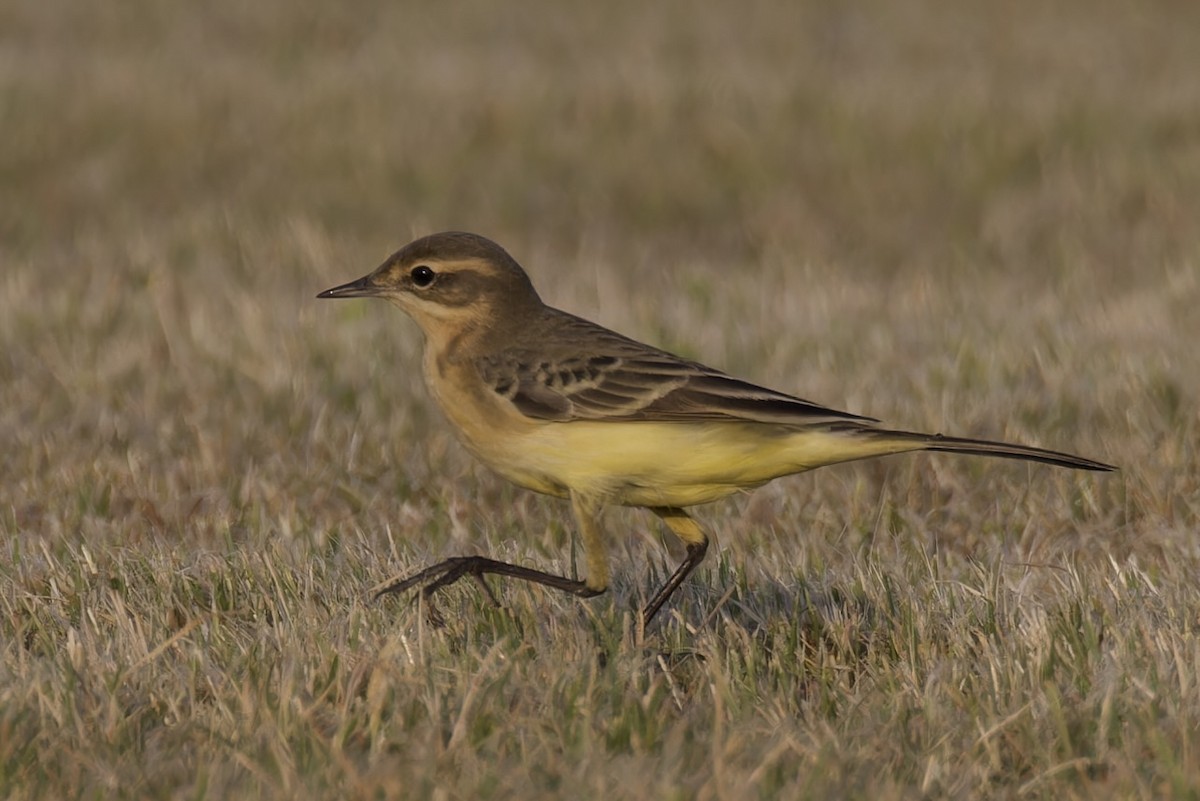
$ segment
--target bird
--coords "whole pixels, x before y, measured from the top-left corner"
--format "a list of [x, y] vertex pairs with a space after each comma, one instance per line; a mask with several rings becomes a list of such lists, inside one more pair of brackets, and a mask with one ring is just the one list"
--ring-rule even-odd
[[705, 557], [710, 537], [687, 509], [764, 485], [773, 479], [829, 465], [911, 451], [947, 452], [1025, 460], [1088, 471], [1112, 471], [1114, 466], [1072, 454], [1017, 444], [885, 428], [876, 419], [834, 409], [753, 383], [633, 339], [544, 303], [524, 269], [502, 246], [482, 236], [457, 230], [423, 236], [402, 247], [368, 275], [317, 294], [318, 298], [383, 298], [407, 313], [423, 333], [423, 372], [428, 391], [465, 448], [487, 467], [521, 488], [569, 500], [584, 552], [586, 573], [582, 580], [478, 555], [450, 557], [419, 572], [375, 587], [375, 597], [419, 588], [423, 599], [467, 575], [497, 603], [483, 576], [493, 575], [528, 581], [584, 598], [607, 591], [611, 575], [600, 511], [610, 505], [641, 507], [653, 512], [687, 546], [683, 560], [641, 610], [645, 627]]

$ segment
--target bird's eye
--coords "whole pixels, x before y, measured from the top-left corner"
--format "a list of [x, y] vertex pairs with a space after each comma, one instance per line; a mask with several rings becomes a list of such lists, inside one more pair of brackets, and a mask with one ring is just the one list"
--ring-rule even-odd
[[415, 286], [419, 288], [424, 288], [430, 286], [434, 281], [436, 275], [431, 267], [424, 265], [419, 265], [412, 269], [410, 276]]

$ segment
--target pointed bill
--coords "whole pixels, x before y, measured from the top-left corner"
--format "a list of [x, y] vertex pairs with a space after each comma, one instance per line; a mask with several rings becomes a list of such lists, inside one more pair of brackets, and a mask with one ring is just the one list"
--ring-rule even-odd
[[370, 281], [371, 275], [367, 275], [359, 279], [324, 291], [318, 294], [316, 298], [344, 298], [373, 297], [379, 295], [379, 288]]

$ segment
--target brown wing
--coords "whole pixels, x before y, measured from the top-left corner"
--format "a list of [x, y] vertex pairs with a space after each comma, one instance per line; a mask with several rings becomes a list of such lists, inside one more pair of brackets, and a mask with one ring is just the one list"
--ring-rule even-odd
[[[476, 367], [484, 382], [528, 417], [553, 421], [592, 420], [698, 421], [731, 419], [789, 425], [821, 425], [850, 421], [872, 423], [873, 419], [836, 410], [737, 379], [703, 365], [642, 344], [584, 320], [563, 314], [551, 336], [544, 337], [545, 347], [509, 349], [476, 359]], [[572, 348], [569, 342], [587, 343]]]

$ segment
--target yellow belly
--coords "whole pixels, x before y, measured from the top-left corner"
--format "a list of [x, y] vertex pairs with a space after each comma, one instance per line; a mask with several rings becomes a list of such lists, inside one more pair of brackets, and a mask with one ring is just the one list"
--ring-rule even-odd
[[509, 402], [482, 386], [466, 367], [451, 363], [443, 365], [427, 351], [425, 368], [430, 389], [464, 445], [483, 463], [518, 486], [563, 498], [573, 491], [623, 505], [684, 507], [714, 501], [740, 491], [752, 489], [778, 477], [836, 463], [914, 448], [912, 442], [890, 442], [824, 430], [753, 422], [541, 421], [522, 416]]
[[509, 480], [527, 489], [562, 497], [572, 490], [605, 498], [610, 503], [640, 506], [689, 506], [713, 501], [740, 491], [752, 489], [778, 477], [825, 465], [895, 451], [878, 443], [843, 434], [750, 423], [687, 423], [574, 421], [566, 423], [539, 423], [517, 436], [499, 439], [463, 437], [466, 446], [484, 463]]

